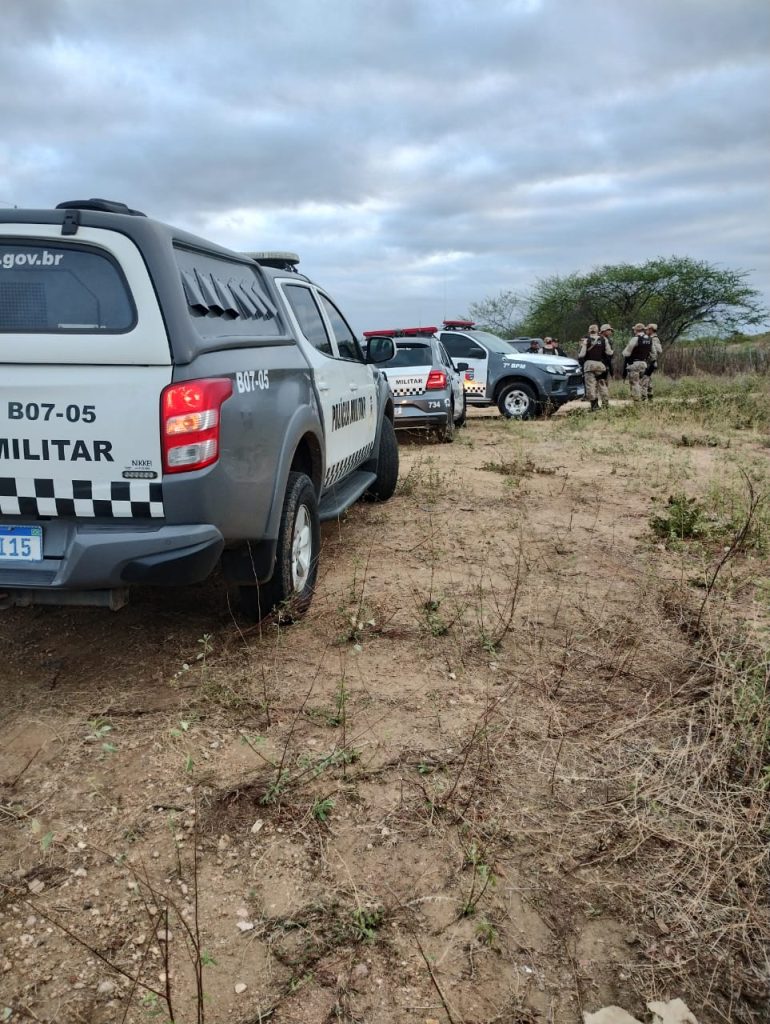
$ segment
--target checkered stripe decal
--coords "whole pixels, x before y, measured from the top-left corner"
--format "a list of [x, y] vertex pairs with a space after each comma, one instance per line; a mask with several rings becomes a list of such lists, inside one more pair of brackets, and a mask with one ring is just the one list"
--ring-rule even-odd
[[391, 391], [394, 397], [400, 397], [422, 395], [425, 391], [424, 386], [404, 387], [395, 387], [391, 385]]
[[486, 391], [486, 384], [467, 379], [463, 381], [465, 393], [473, 395], [485, 395]]
[[66, 481], [36, 478], [0, 478], [0, 514], [34, 517], [43, 516], [69, 516], [104, 519], [135, 518], [163, 518], [162, 483], [145, 480], [102, 482], [83, 480]]
[[397, 373], [391, 372], [386, 375], [393, 397], [404, 397], [421, 395], [425, 393], [425, 387], [431, 367], [427, 366], [410, 368], [411, 372], [407, 373]]
[[329, 467], [327, 469], [324, 485], [329, 486], [336, 483], [354, 469], [361, 463], [365, 461], [371, 456], [374, 446], [373, 442], [362, 448]]

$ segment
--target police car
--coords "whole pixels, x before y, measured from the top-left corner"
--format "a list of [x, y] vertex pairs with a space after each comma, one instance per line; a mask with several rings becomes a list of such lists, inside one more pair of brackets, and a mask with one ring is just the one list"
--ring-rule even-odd
[[385, 501], [394, 492], [398, 474], [398, 449], [393, 426], [393, 398], [374, 361], [393, 357], [393, 339], [382, 339], [368, 361], [342, 312], [327, 292], [298, 272], [295, 254], [240, 254], [151, 219], [117, 202], [88, 200], [65, 203], [52, 210], [0, 209], [0, 591], [16, 603], [123, 605], [132, 584], [186, 584], [204, 580], [219, 563], [227, 580], [239, 588], [242, 610], [253, 619], [290, 600], [296, 612], [309, 605], [317, 572], [321, 521], [336, 518], [362, 495]]
[[396, 429], [428, 428], [443, 442], [452, 442], [456, 427], [463, 426], [466, 416], [466, 400], [462, 377], [436, 335], [436, 327], [405, 328], [363, 332], [368, 346], [375, 344], [378, 338], [394, 339], [396, 351], [392, 358], [378, 365], [388, 381], [394, 402], [394, 422]]
[[464, 387], [468, 404], [484, 407], [495, 405], [506, 418], [528, 419], [558, 407], [566, 402], [583, 397], [585, 390], [580, 366], [574, 359], [541, 353], [520, 352], [508, 342], [488, 332], [476, 329], [474, 322], [466, 320], [445, 320], [437, 336], [456, 366], [464, 375]]

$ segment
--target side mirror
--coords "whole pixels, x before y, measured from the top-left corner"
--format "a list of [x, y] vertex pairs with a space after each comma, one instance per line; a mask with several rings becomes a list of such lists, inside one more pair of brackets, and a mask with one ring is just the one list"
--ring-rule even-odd
[[385, 363], [389, 361], [395, 356], [396, 352], [395, 344], [392, 338], [375, 336], [368, 339], [366, 344], [365, 355], [365, 361], [372, 364]]
[[469, 364], [465, 362], [459, 362], [455, 364], [455, 369], [460, 372], [468, 371], [469, 367]]

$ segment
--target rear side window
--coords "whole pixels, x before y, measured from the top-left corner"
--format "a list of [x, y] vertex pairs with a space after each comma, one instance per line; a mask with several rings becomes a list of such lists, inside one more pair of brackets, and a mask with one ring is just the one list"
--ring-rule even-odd
[[275, 336], [277, 329], [277, 309], [263, 286], [258, 270], [253, 264], [229, 260], [213, 254], [176, 246], [175, 255], [189, 312], [200, 335], [206, 338], [222, 336], [233, 337]]
[[132, 329], [136, 321], [135, 309], [127, 283], [117, 262], [107, 254], [84, 245], [1, 239], [0, 244], [0, 332], [71, 333], [105, 332], [122, 333]]
[[457, 335], [450, 332], [446, 332], [441, 334], [441, 341], [449, 354], [453, 359], [470, 358], [486, 358], [486, 351], [482, 356], [478, 354], [480, 346], [470, 338], [463, 335]]

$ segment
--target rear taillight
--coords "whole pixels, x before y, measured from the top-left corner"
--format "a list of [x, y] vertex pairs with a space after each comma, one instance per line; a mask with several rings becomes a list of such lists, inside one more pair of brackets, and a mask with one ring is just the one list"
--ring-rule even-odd
[[426, 390], [435, 390], [447, 388], [447, 376], [445, 372], [437, 370], [431, 370], [428, 376], [426, 384]]
[[232, 381], [226, 378], [208, 378], [172, 384], [161, 393], [161, 436], [164, 472], [177, 473], [201, 469], [215, 462], [219, 456], [220, 410], [225, 400], [231, 396], [233, 390]]

